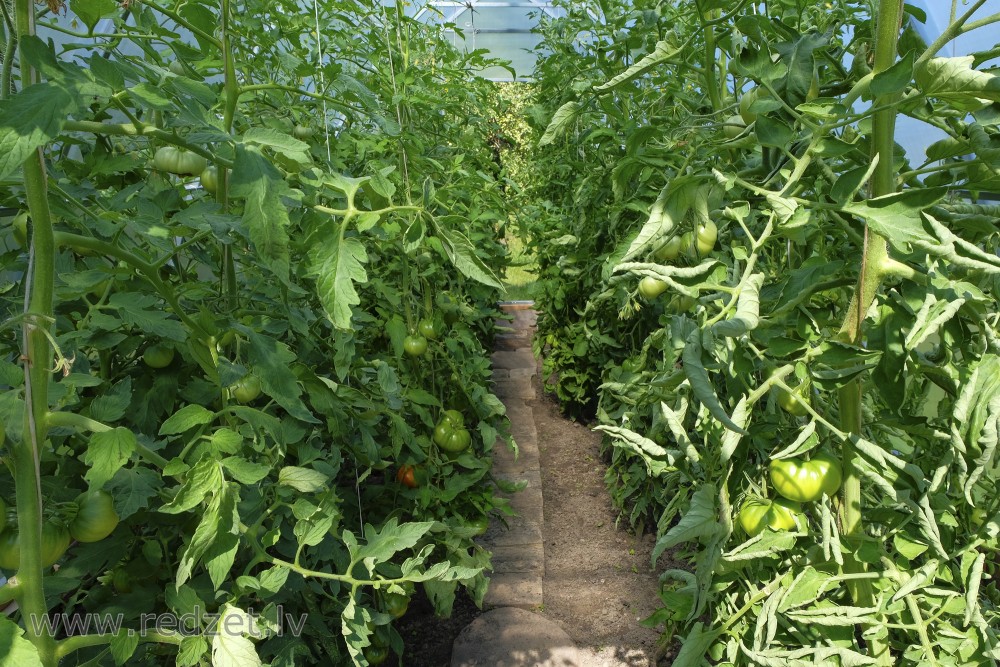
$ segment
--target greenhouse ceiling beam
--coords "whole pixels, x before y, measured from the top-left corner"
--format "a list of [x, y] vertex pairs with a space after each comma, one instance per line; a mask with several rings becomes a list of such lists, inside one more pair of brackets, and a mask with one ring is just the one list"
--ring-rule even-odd
[[525, 2], [510, 1], [506, 2], [471, 0], [464, 2], [453, 0], [437, 0], [428, 3], [414, 14], [414, 18], [419, 19], [425, 14], [429, 12], [431, 7], [438, 9], [452, 9], [456, 10], [446, 17], [446, 22], [453, 22], [463, 13], [470, 10], [475, 11], [477, 7], [490, 8], [506, 8], [539, 9], [554, 18], [558, 17], [554, 7], [544, 0], [529, 0]]

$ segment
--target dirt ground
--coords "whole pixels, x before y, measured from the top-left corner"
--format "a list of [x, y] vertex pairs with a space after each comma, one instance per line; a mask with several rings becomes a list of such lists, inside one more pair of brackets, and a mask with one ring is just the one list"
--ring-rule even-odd
[[[604, 485], [605, 464], [600, 457], [600, 435], [583, 425], [562, 417], [555, 400], [544, 394], [540, 381], [536, 379], [537, 398], [532, 403], [541, 456], [545, 549], [544, 606], [536, 610], [558, 623], [576, 641], [585, 662], [581, 667], [653, 667], [657, 662], [659, 633], [638, 623], [657, 608], [657, 572], [671, 565], [663, 559], [654, 571], [649, 558], [655, 540], [652, 534], [638, 537], [615, 527], [617, 516]], [[453, 619], [435, 619], [429, 605], [418, 597], [398, 626], [408, 648], [402, 663], [410, 667], [450, 667], [451, 646], [460, 631], [480, 613], [464, 594], [456, 603]]]
[[589, 428], [566, 419], [560, 413], [555, 400], [543, 394], [540, 380], [536, 388], [539, 396], [533, 406], [541, 456], [546, 570], [543, 587], [545, 615], [558, 622], [577, 644], [586, 661], [584, 667], [643, 667], [655, 665], [659, 633], [639, 624], [658, 607], [658, 573], [651, 568], [650, 555], [655, 539], [653, 535], [638, 537], [616, 527], [617, 512], [613, 508], [604, 483], [605, 465], [600, 456], [600, 435]]

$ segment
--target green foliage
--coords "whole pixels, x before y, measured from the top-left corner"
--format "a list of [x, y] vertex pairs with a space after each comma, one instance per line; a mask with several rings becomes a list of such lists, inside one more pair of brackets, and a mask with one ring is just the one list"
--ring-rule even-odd
[[[1000, 660], [1000, 595], [994, 566], [1000, 545], [997, 447], [997, 273], [996, 206], [969, 204], [966, 193], [991, 187], [997, 131], [998, 77], [978, 68], [990, 54], [940, 59], [905, 23], [921, 19], [909, 6], [896, 57], [871, 77], [872, 55], [887, 39], [870, 12], [895, 3], [765, 3], [684, 2], [602, 3], [600, 16], [577, 3], [561, 2], [565, 17], [542, 20], [533, 123], [540, 136], [534, 191], [546, 207], [528, 228], [539, 263], [539, 345], [549, 383], [569, 413], [597, 418], [611, 464], [606, 478], [625, 519], [634, 525], [657, 524], [656, 558], [670, 550], [687, 565], [661, 575], [663, 607], [647, 621], [682, 643], [674, 665], [915, 664], [982, 665]], [[831, 449], [844, 464], [844, 485], [802, 505], [805, 521], [749, 536], [734, 526], [741, 506], [778, 497], [767, 472], [771, 460], [810, 457]], [[897, 150], [886, 182], [871, 157], [892, 144], [891, 125], [873, 117], [872, 104], [912, 116], [948, 137], [931, 147], [926, 164], [910, 165]], [[694, 235], [710, 220], [719, 228], [715, 250], [698, 249]], [[668, 291], [651, 300], [636, 294], [643, 276], [668, 282]], [[794, 413], [779, 408], [781, 395], [802, 386], [809, 396]], [[749, 126], [737, 134], [726, 124], [737, 112]], [[864, 315], [860, 339], [849, 325]]]
[[[36, 237], [33, 264], [6, 222], [0, 229], [3, 250], [2, 319], [19, 327], [30, 280], [49, 272], [54, 281], [51, 340], [58, 371], [48, 385], [49, 418], [36, 414], [35, 428], [49, 427], [39, 464], [46, 513], [89, 488], [110, 491], [120, 523], [106, 539], [73, 547], [43, 583], [57, 614], [121, 613], [125, 628], [136, 627], [141, 614], [216, 614], [255, 624], [253, 632], [209, 635], [205, 624], [144, 639], [108, 636], [66, 647], [67, 661], [140, 665], [364, 664], [375, 633], [399, 654], [405, 650], [382, 601], [420, 583], [440, 614], [448, 615], [460, 585], [481, 603], [491, 556], [472, 542], [471, 523], [506, 507], [489, 474], [494, 443], [508, 440], [503, 404], [489, 391], [489, 356], [499, 281], [492, 271], [507, 264], [497, 228], [509, 217], [491, 152], [498, 126], [481, 112], [496, 93], [493, 84], [467, 73], [484, 62], [480, 54], [458, 54], [440, 32], [390, 9], [347, 1], [321, 5], [318, 20], [293, 4], [187, 4], [174, 11], [134, 4], [125, 14], [91, 3], [73, 5], [88, 27], [106, 14], [129, 39], [83, 38], [55, 54], [40, 38], [23, 35], [21, 67], [37, 67], [43, 80], [0, 101], [0, 206], [24, 211], [38, 185], [21, 165], [39, 148], [44, 153], [55, 246], [47, 251]], [[0, 419], [8, 437], [3, 459], [30, 451], [23, 415], [33, 395], [19, 366], [22, 342], [8, 335], [0, 343]], [[51, 664], [25, 618], [0, 619], [0, 664]], [[196, 153], [219, 169], [214, 193], [196, 178], [153, 168], [152, 155], [165, 145]], [[430, 439], [440, 410], [461, 409], [471, 446], [449, 457]], [[403, 341], [422, 319], [434, 322], [439, 333], [419, 360], [403, 356]], [[32, 482], [4, 466], [0, 472], [0, 495], [13, 506], [15, 488]], [[419, 464], [422, 483], [411, 489], [395, 481], [396, 469]], [[304, 618], [301, 639], [279, 632], [284, 622]], [[167, 348], [155, 369], [141, 360], [154, 345]], [[66, 31], [66, 21], [52, 12], [39, 24]], [[196, 37], [190, 44], [177, 38], [180, 28]], [[129, 55], [125, 43], [138, 45], [142, 56]], [[240, 391], [249, 377], [260, 391]]]

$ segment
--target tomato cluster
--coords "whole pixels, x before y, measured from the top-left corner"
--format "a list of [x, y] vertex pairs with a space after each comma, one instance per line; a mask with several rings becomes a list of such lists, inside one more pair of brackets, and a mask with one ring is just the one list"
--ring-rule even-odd
[[748, 535], [754, 536], [763, 531], [765, 527], [780, 531], [806, 528], [806, 523], [801, 504], [818, 500], [824, 494], [835, 495], [842, 484], [842, 472], [840, 462], [830, 452], [818, 452], [808, 460], [793, 458], [772, 460], [769, 467], [772, 486], [779, 496], [773, 499], [751, 498], [742, 507], [738, 516], [738, 521]]
[[[47, 568], [55, 564], [67, 551], [72, 540], [84, 543], [98, 542], [109, 536], [119, 524], [119, 518], [115, 510], [112, 496], [102, 489], [81, 493], [72, 504], [72, 509], [67, 516], [53, 516], [45, 519], [42, 526], [41, 541], [41, 566]], [[20, 567], [20, 533], [13, 511], [9, 517], [5, 503], [0, 498], [0, 570], [15, 571]]]

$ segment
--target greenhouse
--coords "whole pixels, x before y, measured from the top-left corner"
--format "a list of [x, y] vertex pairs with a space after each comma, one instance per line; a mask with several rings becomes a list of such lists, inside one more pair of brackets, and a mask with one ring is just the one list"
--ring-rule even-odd
[[238, 2], [231, 0], [0, 0], [0, 631], [0, 667], [141, 666], [672, 667], [1000, 665], [1000, 0], [505, 0]]

